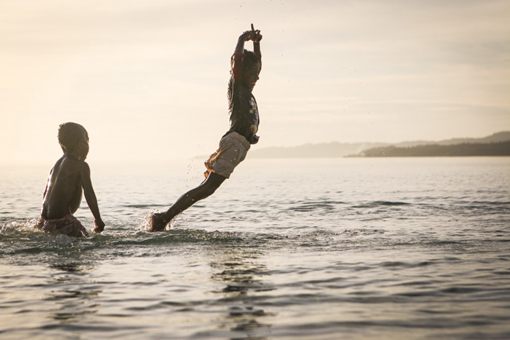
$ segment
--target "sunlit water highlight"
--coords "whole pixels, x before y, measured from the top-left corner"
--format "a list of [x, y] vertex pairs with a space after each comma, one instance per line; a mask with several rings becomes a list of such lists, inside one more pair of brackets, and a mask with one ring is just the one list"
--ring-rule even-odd
[[[217, 193], [178, 217], [169, 233], [147, 233], [142, 228], [147, 213], [163, 208], [200, 181], [200, 161], [162, 166], [90, 166], [107, 232], [82, 240], [34, 232], [30, 227], [40, 208], [42, 191], [49, 168], [2, 168], [0, 174], [0, 338], [187, 338], [278, 339], [395, 338], [510, 338], [510, 158], [347, 159], [329, 160], [253, 160], [248, 158]], [[85, 203], [76, 216], [89, 226], [93, 221]]]

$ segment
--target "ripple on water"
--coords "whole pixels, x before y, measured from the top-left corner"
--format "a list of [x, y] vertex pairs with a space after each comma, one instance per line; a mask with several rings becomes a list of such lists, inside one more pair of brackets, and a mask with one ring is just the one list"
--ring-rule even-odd
[[[353, 168], [349, 160], [295, 175], [289, 170], [269, 184], [264, 176], [271, 167], [259, 168], [253, 186], [233, 180], [213, 197], [181, 216], [169, 232], [148, 234], [142, 230], [147, 211], [168, 205], [142, 203], [172, 199], [157, 184], [131, 197], [108, 178], [101, 184], [109, 188], [103, 195], [105, 220], [112, 221], [105, 233], [80, 240], [32, 231], [30, 220], [12, 217], [11, 211], [33, 211], [31, 202], [20, 208], [11, 202], [0, 213], [0, 309], [0, 335], [8, 338], [73, 337], [78, 331], [83, 337], [220, 338], [426, 338], [508, 338], [510, 285], [508, 223], [510, 219], [508, 186], [507, 161], [499, 165], [500, 173], [483, 182], [478, 181], [481, 174], [492, 173], [495, 163], [487, 167], [485, 158], [479, 168], [455, 165], [461, 160], [431, 165], [432, 176], [415, 170], [416, 160], [398, 160], [399, 166], [387, 168], [383, 180], [366, 169], [366, 165]], [[303, 179], [318, 174], [322, 177], [311, 185], [303, 186]], [[92, 223], [87, 209], [81, 209], [84, 222]], [[412, 164], [402, 171], [400, 164]]]

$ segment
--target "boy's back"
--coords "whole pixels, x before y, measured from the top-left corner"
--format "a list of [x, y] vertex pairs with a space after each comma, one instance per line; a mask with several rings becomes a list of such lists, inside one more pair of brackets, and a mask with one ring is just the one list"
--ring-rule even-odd
[[52, 169], [48, 180], [48, 184], [44, 198], [43, 207], [43, 217], [47, 219], [55, 219], [62, 218], [69, 214], [73, 214], [78, 208], [80, 204], [82, 196], [81, 174], [82, 168], [88, 165], [83, 161], [71, 158], [63, 155], [56, 163]]

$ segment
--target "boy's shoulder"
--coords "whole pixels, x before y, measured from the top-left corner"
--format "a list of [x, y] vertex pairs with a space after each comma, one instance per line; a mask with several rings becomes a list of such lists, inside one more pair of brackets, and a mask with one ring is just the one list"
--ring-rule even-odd
[[60, 171], [71, 172], [80, 172], [84, 170], [89, 170], [89, 166], [88, 165], [85, 161], [77, 159], [76, 158], [65, 155], [63, 155], [55, 164], [53, 168], [56, 169], [60, 169]]

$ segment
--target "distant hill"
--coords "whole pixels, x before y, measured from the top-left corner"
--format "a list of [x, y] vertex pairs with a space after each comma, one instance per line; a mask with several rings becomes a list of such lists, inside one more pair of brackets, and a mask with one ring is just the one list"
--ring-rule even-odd
[[458, 138], [450, 139], [434, 142], [405, 142], [387, 146], [371, 148], [363, 151], [356, 156], [365, 157], [419, 157], [442, 156], [510, 156], [510, 131], [499, 132], [482, 138]]
[[373, 148], [366, 150], [361, 153], [361, 156], [366, 157], [429, 157], [452, 156], [510, 156], [510, 141], [505, 142], [493, 143], [468, 143], [444, 145], [434, 144], [421, 145], [408, 147], [404, 147], [390, 146]]
[[[279, 147], [255, 148], [250, 151], [250, 158], [333, 158], [349, 156], [367, 156], [366, 152], [372, 149], [377, 148], [389, 147], [398, 148], [413, 147], [429, 145], [439, 145], [444, 146], [462, 144], [480, 144], [506, 142], [510, 140], [510, 131], [499, 132], [483, 138], [457, 138], [438, 141], [410, 141], [393, 144], [387, 143], [343, 143], [337, 142], [314, 144], [306, 144], [298, 146], [286, 147]], [[377, 158], [383, 156], [373, 156]]]
[[389, 144], [381, 143], [347, 143], [331, 142], [333, 143], [311, 144], [289, 147], [272, 147], [250, 150], [250, 158], [329, 158], [342, 157], [354, 154], [358, 154], [366, 149], [384, 146]]
[[486, 137], [478, 138], [455, 138], [437, 141], [410, 141], [393, 144], [393, 145], [398, 146], [406, 147], [407, 146], [413, 146], [434, 144], [441, 145], [449, 145], [469, 143], [497, 143], [501, 142], [510, 141], [510, 131], [504, 131], [495, 133]]

